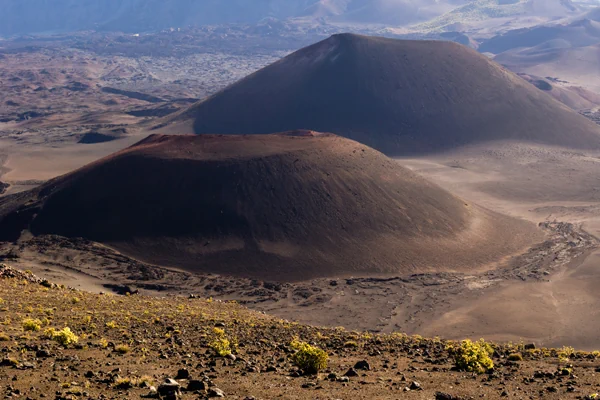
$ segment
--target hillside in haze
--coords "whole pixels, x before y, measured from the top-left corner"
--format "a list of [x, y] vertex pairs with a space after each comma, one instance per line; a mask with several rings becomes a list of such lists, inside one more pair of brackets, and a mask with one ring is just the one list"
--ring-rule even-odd
[[600, 9], [594, 8], [580, 16], [565, 18], [531, 27], [511, 30], [486, 40], [478, 47], [478, 51], [494, 54], [494, 60], [517, 73], [540, 77], [553, 86], [549, 93], [575, 109], [592, 109], [598, 104], [595, 100], [588, 102], [591, 98], [600, 95], [600, 78], [598, 72], [600, 68]]
[[361, 144], [332, 135], [309, 132], [295, 132], [278, 135], [226, 136], [202, 135], [152, 136], [132, 147], [26, 192], [0, 199], [0, 240], [16, 240], [24, 229], [36, 235], [54, 234], [71, 238], [84, 238], [112, 246], [123, 253], [154, 264], [183, 268], [193, 272], [215, 273], [286, 281], [351, 274], [368, 275], [408, 273], [437, 270], [467, 270], [517, 251], [536, 236], [536, 226], [490, 212], [460, 199], [402, 167], [382, 154]]
[[583, 12], [584, 8], [580, 7], [577, 2], [570, 0], [472, 0], [414, 28], [421, 31], [454, 30], [462, 31], [485, 30], [489, 27], [499, 25], [496, 29], [506, 29], [502, 25], [520, 24], [529, 25], [535, 25], [546, 19], [562, 18], [571, 15], [576, 15]]
[[92, 29], [136, 32], [194, 25], [212, 25], [234, 23], [256, 23], [262, 19], [269, 17], [280, 19], [297, 18], [319, 19], [324, 18], [339, 22], [386, 23], [395, 25], [421, 21], [434, 17], [452, 9], [454, 5], [462, 3], [462, 0], [341, 0], [229, 0], [225, 1], [219, 0], [88, 0], [84, 2], [77, 0], [58, 0], [50, 1], [28, 0], [4, 0], [0, 5], [0, 34], [6, 35], [41, 32], [83, 30]]
[[544, 51], [552, 51], [557, 49], [568, 48], [582, 47], [594, 45], [600, 42], [600, 10], [594, 10], [583, 15], [582, 17], [573, 19], [565, 19], [555, 23], [541, 25], [530, 28], [512, 30], [503, 34], [494, 37], [484, 42], [479, 50], [483, 52], [488, 52], [497, 54], [513, 50], [520, 51], [527, 47], [530, 53], [539, 54]]
[[392, 26], [406, 26], [419, 23], [426, 23], [417, 30], [455, 30], [452, 24], [478, 22], [507, 17], [537, 17], [542, 18], [563, 17], [580, 11], [578, 3], [571, 0], [343, 0], [170, 0], [52, 0], [5, 0], [0, 3], [0, 35], [7, 35], [87, 30], [141, 32], [172, 28], [183, 28], [189, 26], [214, 25], [237, 23], [254, 24], [266, 18], [321, 23], [325, 22], [349, 24], [376, 24]]
[[239, 134], [269, 133], [295, 129], [310, 129], [339, 134], [376, 148], [387, 154], [396, 155], [447, 149], [467, 144], [499, 140], [513, 140], [587, 148], [600, 148], [600, 131], [596, 125], [559, 103], [550, 96], [472, 49], [455, 43], [430, 41], [408, 41], [345, 34], [337, 35], [292, 54], [193, 106], [185, 112], [168, 118], [160, 127], [166, 132], [181, 132]]

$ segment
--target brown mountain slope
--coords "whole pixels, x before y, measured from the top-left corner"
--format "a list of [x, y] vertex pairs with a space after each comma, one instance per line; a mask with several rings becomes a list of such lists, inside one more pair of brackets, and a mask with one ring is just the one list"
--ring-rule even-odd
[[235, 134], [250, 134], [276, 132], [294, 129], [309, 129], [331, 132], [353, 139], [392, 155], [446, 149], [462, 144], [494, 140], [512, 139], [585, 148], [600, 148], [600, 136], [598, 127], [476, 51], [452, 42], [409, 41], [341, 34], [301, 50], [261, 70], [179, 114], [169, 117], [160, 126], [163, 132]]
[[174, 136], [153, 135], [136, 145], [48, 183], [32, 191], [0, 199], [0, 228], [5, 240], [15, 240], [22, 229], [29, 229], [34, 235], [55, 234], [70, 237], [82, 237], [110, 245], [122, 252], [148, 262], [196, 271], [230, 274], [281, 280], [297, 280], [320, 276], [396, 274], [423, 271], [475, 268], [518, 250], [535, 239], [537, 230], [530, 224], [497, 215], [465, 202], [400, 166], [380, 153], [363, 145], [334, 135], [297, 132], [277, 135], [223, 136], [206, 135]]

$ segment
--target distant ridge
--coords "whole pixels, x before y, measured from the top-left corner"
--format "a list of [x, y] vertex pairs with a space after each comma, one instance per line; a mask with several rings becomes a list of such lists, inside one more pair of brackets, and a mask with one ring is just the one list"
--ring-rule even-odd
[[125, 254], [151, 263], [202, 272], [286, 281], [333, 276], [360, 275], [394, 275], [427, 271], [468, 270], [482, 266], [521, 249], [537, 237], [535, 226], [496, 214], [463, 201], [399, 165], [375, 150], [338, 136], [298, 130], [287, 134], [238, 136], [199, 135], [175, 136], [153, 135], [134, 146], [49, 182], [31, 191], [0, 198], [0, 241], [17, 240], [25, 229], [36, 235], [52, 234], [74, 238], [84, 238], [109, 245]]
[[600, 148], [600, 131], [597, 126], [499, 65], [473, 50], [455, 43], [432, 41], [408, 41], [348, 34], [340, 34], [298, 51], [234, 84], [222, 91], [162, 121], [161, 131], [228, 134], [250, 134], [276, 132], [294, 129], [310, 129], [335, 133], [371, 146], [389, 155], [401, 155], [442, 150], [466, 144], [496, 140], [514, 140], [582, 148]]

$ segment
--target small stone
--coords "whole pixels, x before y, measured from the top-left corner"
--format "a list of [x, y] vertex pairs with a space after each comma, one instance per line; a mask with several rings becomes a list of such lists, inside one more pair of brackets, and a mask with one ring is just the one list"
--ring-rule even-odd
[[27, 369], [34, 369], [35, 367], [36, 366], [32, 363], [28, 362], [22, 362], [18, 367], [18, 369], [24, 370]]
[[413, 381], [409, 387], [412, 390], [422, 390], [421, 384], [419, 382], [415, 381]]
[[370, 364], [365, 360], [363, 360], [358, 362], [354, 365], [354, 369], [361, 370], [371, 370]]
[[176, 379], [180, 380], [181, 379], [188, 379], [190, 378], [190, 374], [188, 370], [189, 369], [183, 368], [181, 369], [179, 369], [175, 378]]
[[435, 399], [438, 400], [455, 400], [454, 396], [451, 395], [446, 393], [441, 392], [437, 392], [435, 396], [436, 396]]
[[41, 349], [36, 352], [36, 357], [39, 358], [48, 358], [52, 356], [49, 351], [44, 349]]
[[211, 397], [225, 397], [224, 392], [220, 389], [216, 387], [213, 388], [208, 391], [208, 396]]
[[207, 390], [207, 386], [204, 381], [198, 380], [190, 380], [187, 387], [186, 391], [205, 391]]
[[355, 377], [359, 375], [357, 371], [353, 368], [350, 368], [344, 375], [344, 376], [349, 377]]
[[158, 393], [161, 395], [167, 395], [172, 393], [176, 393], [178, 394], [180, 393], [180, 389], [181, 387], [179, 383], [174, 380], [170, 378], [167, 378], [158, 388]]
[[158, 398], [159, 396], [157, 389], [153, 386], [152, 385], [149, 389], [149, 393], [145, 395], [144, 395], [141, 397], [148, 398]]

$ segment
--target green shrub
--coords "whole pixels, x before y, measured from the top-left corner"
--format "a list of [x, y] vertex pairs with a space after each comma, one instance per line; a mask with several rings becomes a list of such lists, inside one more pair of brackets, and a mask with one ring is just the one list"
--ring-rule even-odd
[[220, 357], [225, 357], [232, 354], [231, 344], [228, 338], [227, 338], [224, 330], [219, 328], [214, 328], [213, 330], [214, 336], [213, 340], [209, 343], [209, 347]]
[[572, 347], [568, 346], [564, 346], [564, 347], [558, 350], [558, 357], [561, 362], [568, 362], [570, 358], [574, 355], [575, 355], [575, 349]]
[[61, 330], [57, 330], [53, 328], [47, 328], [44, 332], [44, 337], [53, 340], [66, 347], [72, 344], [78, 343], [79, 337], [73, 333], [69, 327], [66, 327]]
[[508, 358], [509, 361], [523, 361], [523, 359], [522, 354], [518, 353], [513, 353], [509, 355]]
[[476, 342], [467, 339], [462, 341], [460, 345], [450, 349], [451, 353], [454, 355], [455, 365], [459, 370], [471, 372], [483, 373], [495, 367], [490, 356], [492, 356], [494, 351], [491, 345], [482, 339]]
[[42, 324], [42, 322], [38, 319], [33, 319], [30, 318], [23, 320], [23, 329], [26, 331], [37, 331], [41, 330]]
[[305, 373], [310, 374], [315, 374], [319, 372], [319, 370], [324, 369], [327, 367], [328, 356], [326, 352], [316, 347], [312, 346], [307, 343], [296, 340], [291, 342], [291, 347], [297, 351], [292, 356], [292, 362]]
[[66, 327], [61, 330], [53, 332], [53, 339], [60, 344], [66, 347], [72, 344], [76, 344], [80, 338], [73, 333], [69, 327]]
[[130, 352], [131, 350], [129, 346], [125, 344], [121, 344], [123, 345], [117, 345], [114, 350], [118, 353], [121, 354], [126, 354]]
[[114, 386], [118, 389], [125, 390], [129, 389], [134, 387], [134, 381], [130, 378], [118, 378], [115, 382]]

